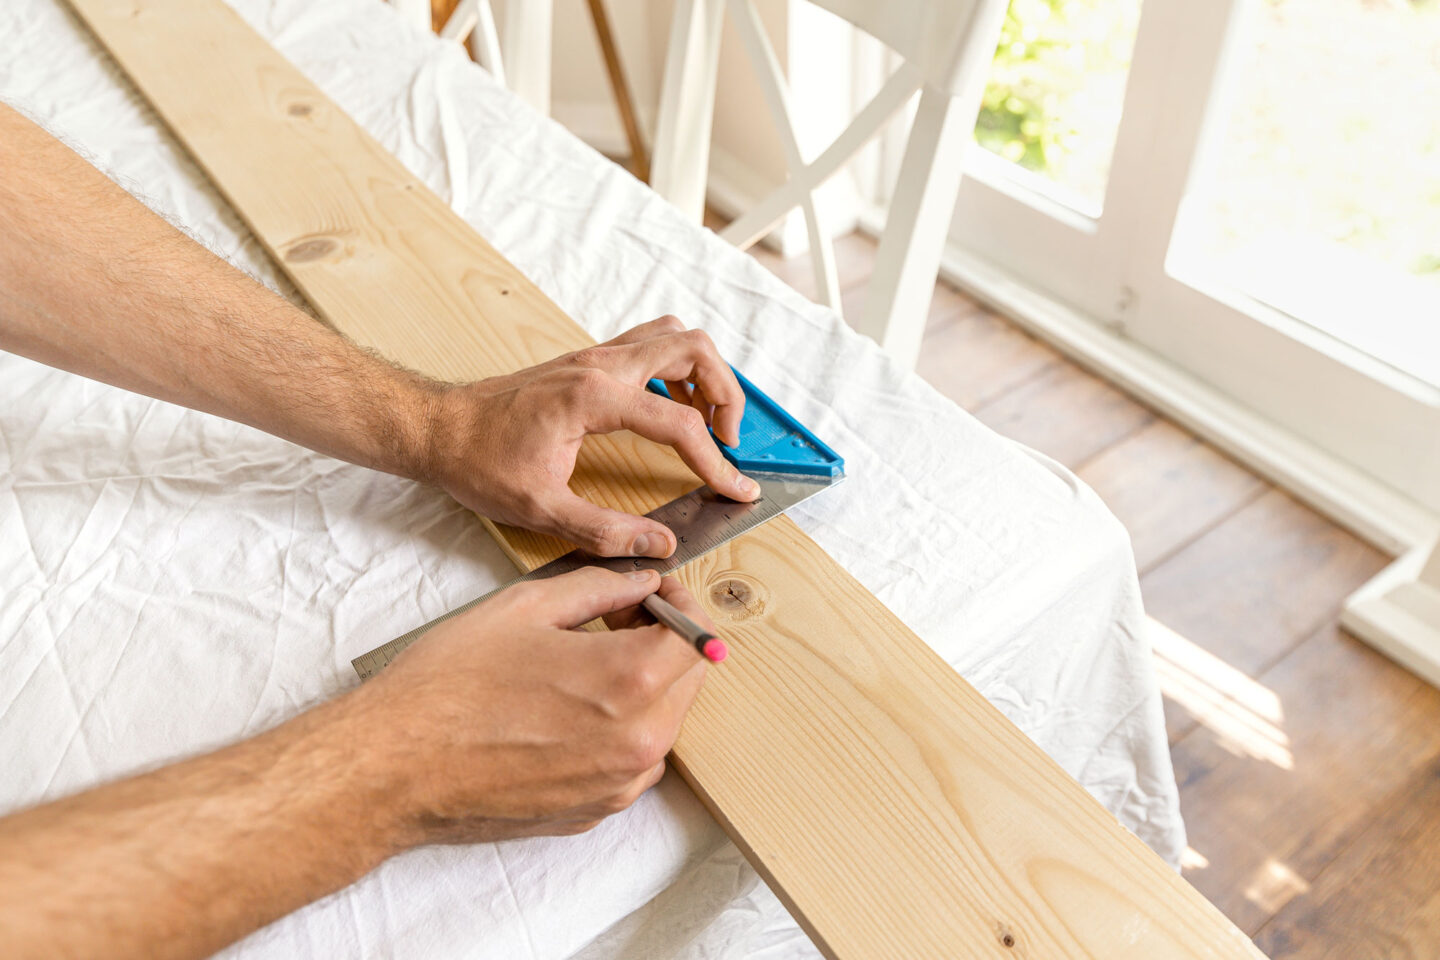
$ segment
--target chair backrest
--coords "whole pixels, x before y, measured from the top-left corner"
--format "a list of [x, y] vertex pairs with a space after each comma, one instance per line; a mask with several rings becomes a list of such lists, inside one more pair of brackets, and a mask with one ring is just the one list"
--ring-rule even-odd
[[703, 214], [722, 17], [727, 8], [756, 72], [786, 155], [787, 181], [725, 228], [720, 236], [743, 248], [755, 243], [797, 206], [805, 213], [820, 302], [840, 310], [839, 287], [831, 241], [816, 212], [815, 191], [853, 157], [917, 91], [921, 93], [862, 316], [855, 327], [877, 339], [905, 364], [914, 364], [959, 181], [962, 155], [971, 134], [1007, 3], [1003, 0], [811, 0], [892, 48], [904, 61], [833, 143], [812, 160], [802, 156], [791, 115], [787, 80], [751, 0], [676, 0], [653, 151], [652, 186], [697, 221]]
[[[440, 30], [441, 37], [467, 43], [476, 61], [496, 78], [544, 114], [550, 114], [551, 30], [554, 0], [517, 0], [507, 6], [504, 36], [498, 34], [490, 0], [460, 0]], [[416, 0], [396, 0], [412, 5]], [[428, 0], [420, 0], [428, 11]]]
[[967, 79], [958, 69], [967, 57], [967, 45], [987, 33], [976, 20], [989, 13], [987, 0], [810, 0], [816, 5], [838, 16], [886, 45], [918, 69], [926, 85], [958, 95]]

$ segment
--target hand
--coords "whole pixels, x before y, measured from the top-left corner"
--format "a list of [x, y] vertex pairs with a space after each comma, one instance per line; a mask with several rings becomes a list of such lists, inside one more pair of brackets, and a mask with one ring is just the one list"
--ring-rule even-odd
[[[624, 810], [664, 774], [664, 758], [704, 677], [707, 663], [691, 646], [634, 606], [655, 590], [698, 622], [710, 625], [699, 605], [678, 581], [646, 571], [628, 574], [588, 568], [548, 580], [515, 585], [475, 608], [432, 629], [378, 676], [349, 696], [356, 702], [344, 715], [378, 741], [387, 780], [398, 764], [407, 785], [401, 819], [417, 832], [419, 843], [488, 841], [521, 836], [571, 834], [590, 829], [606, 816]], [[575, 627], [604, 615], [612, 632], [579, 631]]]
[[[703, 482], [722, 495], [747, 502], [756, 499], [760, 488], [726, 461], [705, 429], [710, 424], [721, 441], [736, 446], [745, 397], [733, 373], [704, 332], [686, 330], [676, 317], [667, 316], [632, 329], [610, 341], [510, 375], [444, 389], [437, 400], [433, 420], [429, 475], [462, 504], [491, 519], [564, 538], [597, 555], [668, 557], [675, 549], [674, 535], [666, 526], [646, 518], [600, 507], [575, 495], [568, 486], [584, 436], [626, 429], [674, 448]], [[645, 385], [651, 377], [664, 378], [673, 400], [646, 391]]]

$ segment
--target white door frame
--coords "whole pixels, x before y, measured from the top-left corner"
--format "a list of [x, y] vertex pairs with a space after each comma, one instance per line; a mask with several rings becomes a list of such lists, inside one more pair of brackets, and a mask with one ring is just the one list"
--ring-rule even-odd
[[1208, 288], [1195, 277], [1171, 273], [1170, 243], [1182, 202], [1207, 138], [1207, 122], [1225, 111], [1226, 55], [1233, 42], [1240, 0], [1144, 0], [1104, 206], [1097, 218], [1066, 208], [998, 160], [975, 148], [957, 205], [951, 238], [960, 248], [1096, 320], [1323, 451], [1367, 473], [1428, 510], [1440, 513], [1440, 390], [1408, 376], [1307, 325], [1239, 295]]
[[1228, 99], [1226, 57], [1236, 44], [1242, 0], [1144, 0], [1103, 209], [1091, 214], [1065, 206], [1043, 182], [977, 148], [972, 149], [952, 225], [946, 273], [1181, 422], [1193, 428], [1400, 559], [1349, 599], [1342, 622], [1348, 629], [1440, 686], [1440, 547], [1431, 546], [1440, 528], [1440, 390], [1243, 295], [1209, 286], [1172, 257], [1171, 242], [1183, 201]]

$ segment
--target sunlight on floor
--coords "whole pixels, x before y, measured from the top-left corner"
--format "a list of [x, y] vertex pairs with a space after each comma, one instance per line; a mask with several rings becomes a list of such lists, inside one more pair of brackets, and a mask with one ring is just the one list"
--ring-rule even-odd
[[1295, 897], [1310, 890], [1309, 883], [1288, 866], [1272, 858], [1267, 858], [1252, 877], [1244, 892], [1245, 898], [1269, 914], [1274, 914]]
[[1274, 692], [1152, 618], [1147, 618], [1148, 632], [1156, 658], [1156, 668], [1163, 694], [1192, 713], [1198, 721], [1216, 734], [1221, 745], [1239, 754], [1272, 763], [1286, 770], [1295, 768], [1289, 738], [1279, 726], [1284, 717], [1281, 702]]
[[1182, 871], [1187, 872], [1208, 868], [1210, 861], [1203, 854], [1188, 845], [1181, 855], [1180, 864]]

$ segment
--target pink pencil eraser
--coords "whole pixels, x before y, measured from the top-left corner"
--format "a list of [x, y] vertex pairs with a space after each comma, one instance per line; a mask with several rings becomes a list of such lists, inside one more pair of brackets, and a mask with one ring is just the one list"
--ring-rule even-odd
[[725, 643], [721, 639], [709, 639], [704, 645], [702, 651], [703, 655], [711, 662], [719, 662], [725, 660], [728, 654], [728, 649]]

